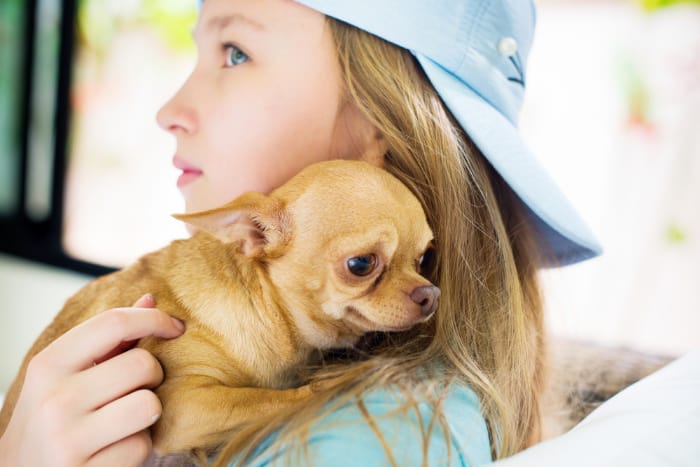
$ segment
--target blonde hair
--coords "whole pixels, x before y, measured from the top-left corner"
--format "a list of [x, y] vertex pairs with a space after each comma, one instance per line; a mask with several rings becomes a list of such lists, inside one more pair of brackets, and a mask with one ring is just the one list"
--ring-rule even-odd
[[[328, 18], [344, 79], [346, 98], [360, 109], [379, 130], [387, 142], [386, 168], [418, 195], [435, 235], [438, 258], [431, 280], [442, 290], [438, 312], [431, 321], [410, 332], [393, 335], [374, 335], [364, 341], [355, 352], [327, 354], [323, 366], [311, 370], [304, 381], [316, 385], [316, 396], [290, 411], [282, 412], [243, 428], [220, 453], [217, 466], [235, 457], [244, 461], [263, 440], [277, 431], [275, 446], [303, 452], [310, 427], [328, 413], [346, 402], [356, 402], [371, 426], [375, 426], [362, 403], [362, 395], [373, 388], [391, 385], [402, 389], [406, 396], [405, 411], [416, 410], [419, 401], [433, 401], [434, 417], [426, 431], [434, 430], [436, 425], [446, 429], [441, 402], [449, 382], [468, 385], [478, 394], [489, 429], [493, 456], [500, 458], [516, 453], [539, 438], [538, 398], [543, 386], [544, 351], [543, 314], [537, 275], [538, 254], [525, 207], [487, 162], [453, 118], [409, 52], [347, 24]], [[374, 431], [394, 463], [391, 449], [378, 429]], [[427, 461], [427, 443], [424, 447], [424, 465]]]

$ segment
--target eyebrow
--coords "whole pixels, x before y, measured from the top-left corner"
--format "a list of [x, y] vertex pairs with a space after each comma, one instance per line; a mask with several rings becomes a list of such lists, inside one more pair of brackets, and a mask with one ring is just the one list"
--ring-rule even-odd
[[263, 25], [239, 13], [229, 15], [215, 16], [206, 21], [205, 30], [221, 30], [232, 24], [239, 24], [247, 26], [259, 31], [261, 31], [265, 29]]

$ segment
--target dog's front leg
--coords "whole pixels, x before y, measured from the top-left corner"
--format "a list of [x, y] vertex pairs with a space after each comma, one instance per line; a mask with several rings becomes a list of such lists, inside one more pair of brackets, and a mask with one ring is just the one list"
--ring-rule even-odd
[[163, 411], [160, 419], [152, 429], [153, 448], [159, 455], [189, 452], [194, 449], [208, 449], [217, 447], [228, 439], [242, 424], [272, 411], [308, 398], [313, 394], [312, 386], [281, 390], [261, 388], [242, 388], [225, 386], [213, 378], [205, 376], [188, 376], [166, 380], [156, 391], [163, 405]]

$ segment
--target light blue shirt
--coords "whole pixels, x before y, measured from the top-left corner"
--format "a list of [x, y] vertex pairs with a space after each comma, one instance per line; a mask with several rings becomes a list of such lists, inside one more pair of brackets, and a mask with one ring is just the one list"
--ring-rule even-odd
[[[445, 418], [450, 430], [448, 443], [440, 423], [436, 421], [427, 440], [422, 439], [434, 412], [429, 402], [420, 402], [418, 408], [420, 418], [414, 409], [403, 412], [397, 410], [403, 405], [404, 399], [400, 392], [387, 389], [378, 389], [365, 396], [363, 402], [391, 450], [394, 461], [400, 466], [423, 466], [424, 442], [428, 444], [427, 466], [477, 466], [492, 463], [488, 432], [485, 420], [480, 412], [480, 405], [476, 394], [468, 387], [452, 384], [443, 402]], [[259, 447], [247, 465], [256, 466], [308, 465], [341, 467], [346, 466], [361, 466], [366, 467], [392, 465], [379, 438], [355, 402], [347, 404], [332, 412], [312, 426], [309, 437], [307, 455], [295, 453], [286, 456], [284, 448], [280, 451], [268, 449], [274, 439], [269, 439]]]

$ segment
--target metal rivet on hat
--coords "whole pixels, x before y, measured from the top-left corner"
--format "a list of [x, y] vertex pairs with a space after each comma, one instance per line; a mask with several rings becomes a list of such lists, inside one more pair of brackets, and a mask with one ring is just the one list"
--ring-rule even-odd
[[507, 57], [513, 56], [517, 51], [517, 42], [511, 37], [504, 37], [499, 40], [497, 46], [498, 50], [501, 55]]

